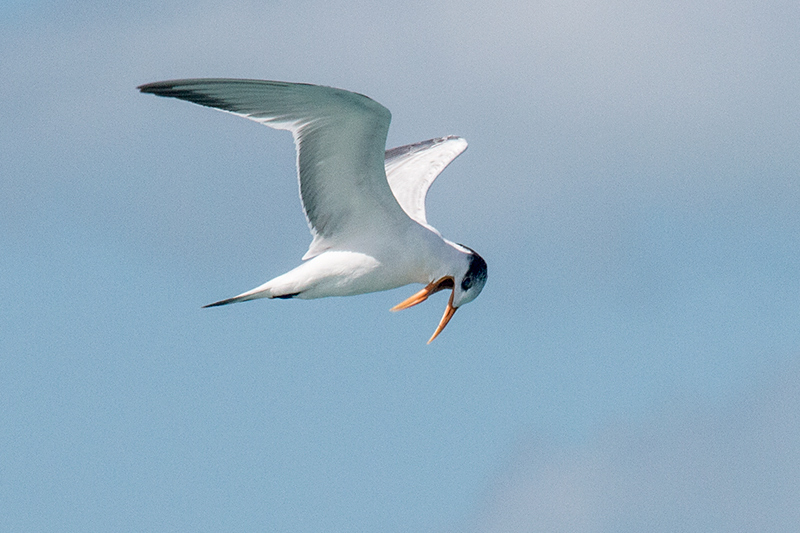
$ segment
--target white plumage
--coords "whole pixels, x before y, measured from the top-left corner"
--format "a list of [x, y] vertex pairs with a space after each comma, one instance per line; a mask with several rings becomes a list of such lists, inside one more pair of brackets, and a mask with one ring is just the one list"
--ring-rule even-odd
[[446, 240], [426, 221], [425, 198], [430, 185], [442, 170], [467, 147], [466, 140], [452, 136], [395, 148], [384, 152], [391, 115], [387, 109], [366, 96], [330, 87], [270, 81], [218, 79], [188, 79], [153, 83], [138, 87], [142, 92], [181, 99], [230, 112], [276, 129], [284, 129], [292, 132], [296, 146], [300, 196], [312, 236], [312, 242], [298, 267], [240, 295], [211, 304], [207, 307], [261, 298], [314, 298], [351, 295], [386, 290], [412, 283], [426, 283], [426, 288], [392, 309], [404, 309], [421, 302], [438, 290], [453, 289], [444, 316], [430, 342], [439, 334], [459, 306], [472, 300], [480, 293], [486, 280], [486, 263], [473, 250]]

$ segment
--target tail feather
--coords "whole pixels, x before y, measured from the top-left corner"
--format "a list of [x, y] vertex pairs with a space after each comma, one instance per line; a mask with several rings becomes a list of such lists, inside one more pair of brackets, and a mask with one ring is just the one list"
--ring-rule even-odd
[[202, 308], [207, 308], [225, 305], [242, 301], [246, 301], [250, 298], [235, 297], [230, 298], [219, 301], [209, 304], [203, 306]]
[[203, 308], [207, 308], [220, 306], [235, 303], [247, 301], [262, 298], [270, 298], [291, 299], [301, 293], [299, 292], [284, 294], [272, 294], [272, 291], [268, 288], [261, 286], [241, 294], [237, 296], [219, 301], [203, 306]]
[[270, 289], [262, 285], [251, 290], [231, 298], [224, 299], [204, 306], [202, 308], [207, 308], [219, 306], [262, 298], [271, 298], [275, 297], [271, 293]]

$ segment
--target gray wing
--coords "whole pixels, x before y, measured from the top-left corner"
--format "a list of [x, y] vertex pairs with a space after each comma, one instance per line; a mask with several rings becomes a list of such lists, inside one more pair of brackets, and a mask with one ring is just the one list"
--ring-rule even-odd
[[362, 234], [390, 227], [396, 223], [410, 222], [398, 204], [386, 180], [384, 166], [384, 150], [391, 114], [385, 107], [363, 95], [328, 87], [271, 81], [223, 79], [189, 79], [153, 83], [138, 87], [141, 92], [180, 99], [230, 112], [276, 129], [288, 130], [293, 134], [297, 151], [297, 165], [301, 200], [313, 239], [304, 260], [338, 244], [343, 244]]
[[459, 155], [467, 148], [467, 141], [454, 135], [394, 148], [385, 152], [385, 168], [388, 182], [397, 201], [409, 217], [421, 224], [433, 230], [426, 220], [425, 201], [428, 189], [439, 174]]

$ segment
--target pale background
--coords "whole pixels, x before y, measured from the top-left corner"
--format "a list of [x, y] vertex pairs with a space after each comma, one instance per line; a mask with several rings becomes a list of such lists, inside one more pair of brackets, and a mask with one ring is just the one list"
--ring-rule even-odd
[[[283, 531], [288, 532], [791, 531], [800, 523], [800, 7], [796, 1], [749, 0], [464, 2], [219, 1], [73, 2], [11, 0], [0, 11], [0, 531]], [[489, 263], [489, 280], [480, 298], [461, 310], [433, 345], [425, 345], [447, 303], [444, 293], [407, 312], [387, 312], [419, 287], [343, 299], [253, 302], [212, 310], [200, 306], [237, 294], [297, 265], [310, 240], [297, 198], [291, 137], [233, 116], [135, 91], [139, 84], [181, 77], [247, 77], [327, 84], [367, 94], [393, 111], [390, 147], [453, 133], [465, 137], [471, 146], [434, 184], [428, 202], [429, 221], [448, 237], [476, 249]]]

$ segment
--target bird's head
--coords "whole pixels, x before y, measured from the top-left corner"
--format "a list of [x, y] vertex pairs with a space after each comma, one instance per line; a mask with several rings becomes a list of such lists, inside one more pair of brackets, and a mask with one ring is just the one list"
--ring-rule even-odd
[[419, 292], [392, 308], [392, 312], [409, 308], [426, 300], [430, 295], [445, 289], [451, 289], [451, 294], [443, 316], [437, 328], [428, 343], [432, 342], [446, 326], [459, 307], [474, 300], [481, 292], [487, 280], [487, 265], [484, 259], [473, 250], [463, 245], [457, 245], [465, 250], [464, 254], [466, 261], [465, 265], [460, 264], [459, 268], [453, 274], [444, 276], [430, 283]]

